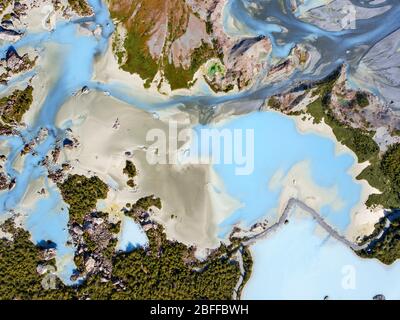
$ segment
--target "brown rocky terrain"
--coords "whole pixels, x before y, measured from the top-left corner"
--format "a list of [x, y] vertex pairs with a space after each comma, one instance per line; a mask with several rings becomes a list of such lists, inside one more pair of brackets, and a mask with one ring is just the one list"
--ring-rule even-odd
[[[114, 44], [114, 48], [123, 70], [139, 74], [146, 82], [146, 86], [150, 86], [154, 79], [160, 87], [162, 80], [168, 80], [172, 90], [182, 88], [189, 87], [194, 83], [193, 79], [194, 75], [205, 63], [207, 68], [202, 72], [213, 91], [230, 91], [235, 85], [239, 89], [249, 86], [265, 66], [266, 59], [272, 49], [269, 39], [260, 37], [252, 38], [232, 38], [223, 31], [222, 12], [225, 4], [223, 0], [204, 1], [190, 0], [170, 0], [166, 1], [152, 0], [129, 0], [121, 1], [111, 0], [109, 4], [111, 13], [118, 26]], [[156, 76], [159, 71], [162, 75], [161, 80]]]

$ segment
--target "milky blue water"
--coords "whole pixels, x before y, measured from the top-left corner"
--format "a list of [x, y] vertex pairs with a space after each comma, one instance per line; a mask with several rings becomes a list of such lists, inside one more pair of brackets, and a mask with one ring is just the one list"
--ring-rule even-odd
[[[281, 171], [286, 175], [293, 166], [305, 161], [309, 163], [313, 182], [318, 186], [325, 189], [338, 188], [338, 197], [343, 204], [339, 207], [335, 207], [331, 204], [326, 204], [321, 212], [328, 222], [342, 232], [346, 231], [351, 219], [350, 211], [359, 202], [361, 191], [361, 185], [352, 178], [348, 172], [356, 160], [350, 153], [336, 154], [335, 143], [328, 138], [313, 134], [303, 134], [299, 132], [293, 119], [275, 112], [256, 112], [252, 114], [241, 116], [217, 128], [222, 131], [226, 129], [232, 132], [238, 129], [243, 139], [243, 146], [238, 145], [238, 140], [234, 141], [234, 145], [239, 148], [245, 155], [246, 147], [244, 138], [247, 130], [254, 130], [254, 171], [248, 175], [237, 175], [237, 168], [244, 165], [239, 165], [234, 161], [228, 165], [222, 160], [213, 166], [223, 180], [227, 192], [242, 203], [243, 207], [236, 211], [225, 221], [221, 225], [221, 235], [230, 231], [232, 224], [241, 222], [248, 226], [264, 218], [276, 218], [277, 214], [276, 210], [281, 193], [281, 188], [269, 189], [269, 183], [276, 172]], [[230, 143], [221, 143], [222, 149], [221, 154], [224, 154]], [[198, 127], [197, 131], [204, 129], [206, 127]]]
[[139, 225], [132, 218], [128, 217], [124, 217], [122, 221], [121, 229], [116, 250], [119, 251], [129, 252], [139, 247], [145, 246], [148, 242], [148, 239], [145, 233]]
[[45, 175], [45, 169], [40, 163], [50, 148], [54, 145], [55, 141], [54, 137], [50, 136], [42, 143], [35, 148], [34, 147], [35, 153], [27, 154], [24, 161], [23, 169], [20, 173], [13, 168], [13, 164], [19, 152], [23, 149], [24, 143], [20, 137], [13, 137], [7, 140], [8, 144], [11, 148], [10, 156], [8, 158], [5, 167], [7, 173], [16, 179], [16, 186], [10, 191], [4, 191], [0, 193], [0, 212], [3, 213], [17, 207], [18, 204], [22, 199], [30, 182], [37, 179], [39, 177]]
[[397, 262], [391, 266], [386, 266], [375, 260], [361, 259], [355, 255], [353, 251], [342, 244], [328, 237], [325, 232], [316, 232], [316, 222], [309, 216], [291, 217], [289, 224], [282, 227], [279, 231], [260, 241], [251, 247], [254, 262], [252, 275], [243, 292], [243, 299], [323, 299], [326, 295], [333, 299], [371, 299], [378, 294], [384, 294], [387, 299], [400, 299], [400, 293], [400, 263]]
[[32, 70], [27, 72], [13, 77], [9, 80], [8, 81], [7, 85], [1, 84], [0, 85], [0, 94], [6, 94], [6, 93], [10, 86], [11, 87], [17, 84], [25, 83], [26, 86], [27, 84], [27, 82], [35, 75], [35, 71]]

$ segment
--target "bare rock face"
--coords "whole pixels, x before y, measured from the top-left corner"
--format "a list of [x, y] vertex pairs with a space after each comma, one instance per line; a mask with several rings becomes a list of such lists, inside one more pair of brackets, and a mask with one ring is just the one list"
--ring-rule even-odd
[[93, 272], [95, 268], [96, 262], [96, 260], [91, 257], [86, 261], [85, 265], [86, 271], [89, 273]]
[[57, 250], [54, 248], [47, 248], [49, 249], [44, 249], [41, 254], [42, 256], [41, 255], [42, 260], [47, 261], [51, 260], [55, 258], [57, 254]]
[[387, 104], [389, 108], [400, 114], [400, 52], [398, 49], [400, 45], [400, 30], [396, 31], [375, 45], [365, 56], [361, 61], [359, 66], [354, 76], [360, 83], [365, 84], [373, 83], [380, 94]]
[[35, 64], [37, 58], [31, 59], [27, 53], [22, 56], [21, 57], [18, 53], [13, 47], [9, 47], [7, 51], [5, 59], [0, 61], [0, 70], [4, 71], [0, 76], [0, 82], [6, 84], [9, 78], [17, 74], [30, 70]]
[[255, 80], [258, 79], [263, 69], [266, 69], [267, 65], [267, 58], [271, 51], [271, 42], [266, 38], [261, 38], [259, 37], [240, 40], [233, 45], [226, 53], [222, 72], [214, 72], [210, 69], [215, 66], [210, 65], [208, 73], [206, 76], [210, 83], [214, 86], [218, 87], [222, 91], [228, 91], [227, 89], [236, 85], [239, 90], [249, 86], [254, 83]]
[[1, 190], [5, 190], [9, 189], [10, 183], [9, 179], [8, 178], [4, 172], [0, 172], [0, 192]]
[[[386, 105], [395, 113], [399, 114], [400, 110], [400, 51], [398, 50], [400, 43], [400, 31], [397, 30], [374, 45], [365, 55], [360, 61], [351, 66], [352, 69], [351, 76], [360, 87], [367, 89], [373, 85], [375, 92]], [[372, 18], [385, 13], [391, 9], [391, 3], [383, 1], [377, 2], [373, 5], [359, 4], [357, 2], [349, 0], [334, 0], [330, 1], [329, 5], [319, 5], [314, 8], [293, 0], [296, 4], [294, 9], [302, 20], [315, 25], [325, 30], [332, 31], [338, 31], [351, 28], [356, 27], [359, 21]], [[353, 26], [345, 24], [348, 18], [352, 19]]]
[[23, 64], [23, 59], [18, 55], [16, 51], [11, 48], [10, 48], [7, 53], [6, 58], [6, 65], [8, 69], [14, 72], [18, 71], [22, 66]]
[[348, 84], [348, 80], [347, 68], [343, 67], [339, 78], [336, 82], [333, 88], [331, 99], [332, 109], [336, 117], [342, 122], [347, 124], [352, 127], [368, 130], [372, 127], [376, 129], [381, 128], [380, 132], [377, 136], [377, 141], [383, 152], [388, 144], [397, 142], [397, 138], [389, 138], [391, 132], [396, 129], [400, 128], [400, 114], [382, 99], [382, 96], [378, 96], [366, 91], [351, 89]]

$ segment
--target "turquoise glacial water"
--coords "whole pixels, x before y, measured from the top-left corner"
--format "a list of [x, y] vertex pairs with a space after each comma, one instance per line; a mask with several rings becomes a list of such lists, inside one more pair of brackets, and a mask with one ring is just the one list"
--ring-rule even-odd
[[308, 215], [297, 216], [290, 218], [290, 223], [284, 226], [275, 233], [253, 245], [251, 249], [254, 261], [252, 276], [244, 289], [242, 298], [247, 299], [322, 299], [327, 296], [332, 299], [371, 299], [378, 294], [384, 294], [387, 299], [400, 299], [400, 289], [400, 263], [397, 262], [391, 266], [386, 266], [374, 259], [361, 259], [349, 248], [331, 238], [319, 228], [316, 232], [316, 222]]
[[67, 225], [69, 218], [68, 209], [57, 189], [53, 188], [47, 188], [48, 195], [36, 202], [34, 208], [30, 211], [25, 223], [25, 226], [30, 232], [34, 243], [39, 243], [44, 240], [54, 242], [57, 246], [57, 254], [56, 259], [59, 264], [59, 276], [67, 284], [71, 284], [74, 282], [69, 279], [75, 268], [75, 265], [73, 261], [74, 252], [75, 250], [73, 246], [67, 246], [67, 241], [70, 240]]
[[[264, 218], [273, 218], [277, 216], [276, 209], [282, 189], [269, 189], [269, 183], [277, 171], [282, 171], [286, 175], [294, 165], [305, 161], [309, 163], [311, 177], [317, 186], [328, 189], [336, 187], [342, 204], [339, 208], [330, 204], [326, 204], [323, 209], [322, 214], [328, 222], [340, 231], [345, 232], [350, 222], [350, 213], [352, 208], [359, 203], [361, 192], [361, 185], [348, 172], [356, 160], [350, 153], [335, 154], [335, 142], [328, 138], [315, 134], [310, 133], [304, 134], [299, 132], [293, 119], [281, 114], [273, 112], [258, 112], [247, 115], [241, 116], [223, 125], [218, 129], [242, 130], [244, 136], [246, 130], [254, 130], [254, 171], [249, 175], [236, 175], [237, 164], [230, 164], [218, 163], [214, 165], [215, 170], [223, 180], [227, 193], [241, 202], [243, 206], [235, 212], [221, 224], [221, 235], [225, 235], [235, 223], [241, 222], [248, 226]], [[226, 145], [222, 144], [222, 154]], [[241, 150], [246, 150], [244, 144]], [[204, 126], [196, 129], [201, 130]]]
[[133, 218], [128, 217], [124, 217], [122, 222], [121, 229], [116, 250], [118, 250], [126, 252], [130, 252], [136, 248], [144, 246], [148, 243], [148, 239], [142, 228], [135, 222]]

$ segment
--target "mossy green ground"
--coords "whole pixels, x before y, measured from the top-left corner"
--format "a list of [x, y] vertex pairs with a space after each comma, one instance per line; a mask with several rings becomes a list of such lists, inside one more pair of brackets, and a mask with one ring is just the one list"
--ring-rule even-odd
[[190, 68], [186, 69], [182, 67], [175, 67], [174, 64], [170, 64], [167, 59], [165, 59], [164, 74], [166, 78], [169, 82], [172, 90], [183, 88], [189, 88], [193, 79], [194, 75], [201, 66], [207, 61], [212, 58], [216, 56], [214, 49], [210, 45], [206, 43], [202, 43], [202, 45], [194, 50], [191, 57], [191, 63]]
[[76, 12], [78, 15], [85, 16], [90, 15], [92, 12], [91, 8], [88, 4], [86, 0], [68, 0], [68, 4], [71, 6], [72, 10]]
[[33, 86], [28, 86], [23, 90], [16, 90], [9, 96], [4, 97], [0, 99], [1, 119], [3, 123], [10, 125], [16, 124], [20, 124], [23, 116], [29, 109], [33, 101]]
[[331, 127], [338, 141], [340, 142], [355, 152], [360, 163], [364, 162], [376, 157], [379, 152], [379, 148], [375, 141], [372, 139], [373, 133], [350, 127], [338, 121], [333, 115], [329, 108], [323, 106], [322, 98], [319, 98], [309, 105], [307, 109], [308, 113], [313, 116], [315, 123], [319, 123], [323, 120]]
[[[369, 161], [370, 165], [358, 176], [358, 179], [364, 179], [368, 181], [370, 185], [380, 190], [383, 194], [374, 194], [370, 196], [367, 202], [367, 206], [381, 205], [387, 209], [391, 209], [400, 208], [400, 201], [399, 192], [395, 187], [398, 173], [395, 174], [396, 170], [400, 173], [400, 162], [395, 160], [397, 156], [400, 157], [398, 145], [392, 146], [386, 153], [382, 154], [379, 151], [379, 147], [373, 139], [374, 132], [371, 132], [360, 129], [353, 128], [337, 120], [330, 109], [330, 94], [335, 81], [331, 81], [321, 86], [317, 91], [320, 95], [318, 99], [307, 107], [308, 113], [312, 115], [316, 124], [324, 120], [332, 129], [338, 141], [350, 148], [357, 155], [359, 162]], [[389, 161], [392, 163], [391, 170], [387, 170], [387, 165], [384, 164]], [[396, 156], [391, 156], [393, 152]]]
[[[5, 9], [10, 5], [12, 1], [10, 0], [2, 0], [3, 9], [0, 8], [0, 14], [2, 14], [4, 10]], [[5, 21], [5, 18], [4, 19]]]

